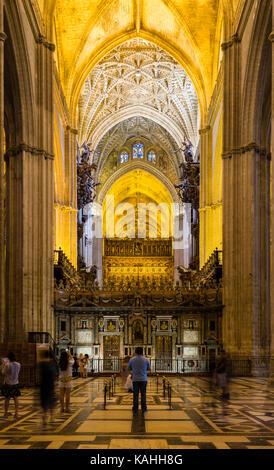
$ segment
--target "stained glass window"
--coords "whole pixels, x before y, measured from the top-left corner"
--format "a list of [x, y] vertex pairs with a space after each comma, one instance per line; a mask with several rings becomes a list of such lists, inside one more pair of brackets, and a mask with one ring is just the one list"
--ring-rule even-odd
[[154, 163], [156, 163], [156, 153], [154, 151], [150, 151], [148, 154], [148, 161]]
[[121, 151], [120, 158], [120, 162], [121, 164], [128, 161], [128, 152], [124, 151], [122, 153]]
[[133, 144], [133, 158], [143, 158], [144, 152], [144, 145], [140, 142]]

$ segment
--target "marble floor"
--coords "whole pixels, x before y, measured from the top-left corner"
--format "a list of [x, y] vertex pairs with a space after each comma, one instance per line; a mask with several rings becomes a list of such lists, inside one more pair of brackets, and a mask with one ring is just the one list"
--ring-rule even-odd
[[[42, 418], [39, 402], [39, 389], [22, 389], [20, 400], [20, 415], [18, 420], [13, 419], [14, 405], [11, 399], [9, 419], [0, 418], [0, 449], [274, 449], [274, 389], [266, 378], [234, 378], [230, 384], [230, 400], [222, 400], [220, 391], [208, 377], [174, 377], [170, 379], [172, 394], [171, 408], [167, 395], [163, 396], [162, 378], [149, 377], [147, 395], [148, 412], [143, 416], [140, 410], [137, 415], [132, 415], [132, 395], [124, 389], [120, 377], [117, 378], [114, 396], [109, 396], [104, 410], [104, 377], [92, 377], [87, 379], [74, 378], [71, 399], [71, 413], [62, 413], [56, 408], [53, 421], [46, 425], [42, 425]], [[3, 417], [3, 397], [0, 397], [0, 412]]]

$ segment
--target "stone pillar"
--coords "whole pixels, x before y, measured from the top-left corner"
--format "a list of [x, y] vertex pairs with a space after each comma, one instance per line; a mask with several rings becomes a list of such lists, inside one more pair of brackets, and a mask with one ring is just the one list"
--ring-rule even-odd
[[124, 341], [125, 345], [128, 345], [128, 316], [127, 314], [124, 318], [125, 323], [124, 326]]
[[235, 34], [228, 43], [222, 45], [224, 52], [224, 113], [223, 136], [223, 261], [224, 305], [222, 327], [224, 348], [234, 356], [239, 355], [248, 359], [254, 359], [253, 366], [253, 374], [266, 373], [265, 364], [257, 362], [257, 357], [265, 356], [268, 352], [266, 300], [267, 294], [266, 282], [267, 258], [266, 243], [264, 239], [267, 228], [267, 198], [263, 196], [266, 186], [267, 165], [265, 152], [254, 142], [245, 142], [246, 137], [240, 131], [243, 121], [247, 117], [242, 115], [241, 102], [241, 63], [240, 59], [241, 45], [239, 38]]
[[201, 145], [200, 168], [200, 179], [201, 183], [200, 188], [200, 206], [199, 210], [200, 220], [200, 247], [199, 251], [200, 263], [200, 268], [204, 265], [208, 258], [207, 253], [207, 225], [206, 210], [205, 208], [207, 204], [207, 187], [208, 183], [207, 178], [207, 171], [208, 161], [210, 161], [209, 154], [211, 155], [211, 152], [209, 142], [210, 141], [209, 136], [210, 126], [208, 125], [199, 131], [201, 138]]
[[151, 317], [149, 314], [148, 319], [148, 324], [147, 339], [147, 344], [151, 345]]
[[99, 339], [99, 321], [98, 316], [99, 315], [95, 314], [95, 322], [94, 331], [95, 343], [97, 346]]
[[224, 300], [225, 308], [223, 312], [223, 339], [225, 348], [232, 353], [239, 353], [242, 346], [241, 328], [243, 313], [239, 301], [241, 286], [240, 278], [241, 274], [241, 257], [242, 241], [243, 234], [237, 233], [237, 226], [240, 227], [241, 221], [241, 210], [238, 192], [240, 189], [242, 171], [239, 165], [239, 159], [237, 154], [231, 150], [238, 147], [238, 132], [240, 116], [240, 98], [238, 94], [240, 87], [239, 52], [239, 40], [235, 36], [230, 41], [222, 45], [224, 56], [224, 112], [223, 135], [223, 250], [223, 260]]
[[128, 332], [128, 345], [131, 346], [132, 346], [132, 327], [133, 326], [129, 325]]
[[[271, 357], [270, 372], [270, 380], [273, 385], [274, 383], [274, 251], [273, 247], [274, 233], [274, 206], [273, 202], [274, 180], [273, 155], [272, 157], [271, 164], [271, 173], [272, 179], [271, 183], [272, 189], [272, 196], [270, 212], [270, 271], [271, 275], [270, 286], [270, 306], [271, 316], [270, 320], [271, 324], [271, 349], [270, 353]], [[272, 100], [271, 127], [272, 129], [271, 134], [271, 144], [272, 150], [274, 147], [274, 0], [272, 0], [272, 32], [269, 38], [272, 43]]]
[[172, 359], [176, 358], [176, 346], [177, 332], [175, 331], [173, 331], [172, 336]]
[[65, 201], [69, 209], [68, 216], [68, 220], [66, 221], [67, 231], [69, 229], [69, 237], [68, 241], [69, 255], [70, 260], [73, 266], [77, 268], [77, 197], [77, 176], [76, 155], [77, 151], [76, 142], [78, 131], [67, 125], [65, 133], [65, 158], [66, 162], [65, 167]]
[[[7, 287], [6, 291], [7, 299], [6, 308], [9, 322], [7, 335], [10, 341], [25, 342], [29, 331], [41, 331], [48, 332], [54, 336], [53, 295], [53, 238], [54, 216], [53, 121], [53, 60], [52, 53], [55, 47], [49, 44], [42, 38], [37, 38], [36, 56], [37, 98], [35, 103], [28, 103], [34, 107], [37, 120], [37, 131], [30, 137], [23, 123], [22, 138], [26, 140], [7, 151]], [[27, 141], [31, 138], [32, 142]]]
[[4, 169], [4, 131], [3, 133], [4, 125], [4, 44], [6, 37], [5, 33], [3, 31], [3, 8], [4, 0], [0, 0], [0, 257], [1, 261], [0, 266], [0, 342], [5, 341], [6, 331], [6, 315], [5, 292], [5, 270], [6, 266], [5, 241], [5, 210], [4, 206], [5, 192]]
[[[38, 190], [40, 194], [38, 200], [37, 215], [39, 222], [39, 228], [37, 244], [38, 257], [37, 259], [39, 286], [38, 285], [40, 302], [38, 325], [39, 331], [47, 331], [54, 335], [52, 306], [53, 304], [53, 260], [54, 238], [54, 157], [54, 137], [53, 117], [54, 113], [53, 100], [53, 81], [54, 77], [53, 60], [54, 44], [48, 43], [44, 37], [40, 36], [37, 41], [37, 76], [38, 98], [38, 146], [43, 149], [43, 158], [38, 159], [38, 167], [36, 171], [38, 172], [39, 184]], [[31, 208], [30, 199], [28, 203]], [[36, 237], [35, 232], [32, 236]]]
[[179, 281], [180, 277], [177, 267], [182, 266], [188, 268], [193, 255], [192, 245], [191, 224], [191, 204], [181, 204], [181, 203], [177, 205], [177, 209], [175, 213], [175, 226], [178, 231], [182, 234], [182, 239], [176, 239], [176, 232], [175, 235], [175, 239], [173, 243], [174, 269], [174, 282]]

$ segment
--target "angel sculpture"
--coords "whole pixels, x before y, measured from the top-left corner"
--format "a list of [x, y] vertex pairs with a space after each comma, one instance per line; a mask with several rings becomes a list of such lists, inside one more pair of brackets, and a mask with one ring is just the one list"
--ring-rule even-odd
[[183, 152], [185, 157], [185, 161], [189, 163], [193, 162], [193, 145], [190, 139], [186, 138], [186, 136], [184, 136], [184, 140], [182, 142], [182, 147], [181, 147], [173, 152], [176, 153], [179, 151], [181, 151]]

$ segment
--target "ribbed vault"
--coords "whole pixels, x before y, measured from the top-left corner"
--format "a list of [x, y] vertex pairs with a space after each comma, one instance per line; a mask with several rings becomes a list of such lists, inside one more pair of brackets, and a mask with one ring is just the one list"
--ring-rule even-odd
[[200, 125], [200, 116], [198, 98], [191, 80], [183, 68], [169, 54], [159, 47], [149, 42], [139, 38], [135, 38], [110, 51], [95, 67], [87, 78], [79, 99], [79, 119], [78, 126], [80, 140], [91, 140], [96, 129], [107, 116], [114, 116], [121, 111], [134, 106], [143, 106], [157, 112], [160, 121], [162, 116], [170, 118], [174, 125], [180, 128], [182, 137], [187, 136], [192, 142], [196, 149], [199, 138], [198, 130]]
[[97, 175], [101, 181], [101, 175], [109, 158], [116, 152], [118, 161], [119, 157], [119, 149], [120, 149], [126, 146], [130, 146], [129, 142], [134, 138], [141, 140], [149, 141], [152, 148], [160, 147], [167, 157], [178, 177], [179, 177], [179, 165], [182, 160], [182, 156], [180, 152], [175, 154], [175, 150], [178, 148], [176, 143], [170, 134], [161, 126], [153, 121], [140, 116], [125, 120], [115, 126], [104, 135], [96, 149], [93, 161], [98, 165]]

